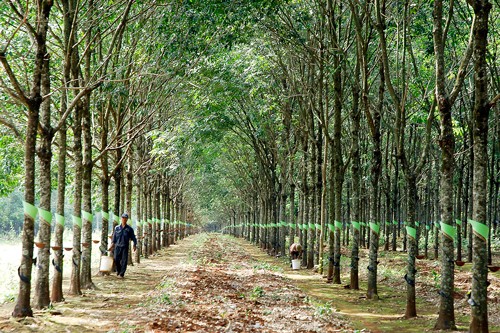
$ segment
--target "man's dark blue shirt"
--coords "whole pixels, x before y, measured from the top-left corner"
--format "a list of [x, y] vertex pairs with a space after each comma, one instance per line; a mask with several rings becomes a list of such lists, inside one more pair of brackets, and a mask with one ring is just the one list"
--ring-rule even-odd
[[128, 249], [130, 239], [134, 242], [134, 246], [138, 245], [137, 244], [137, 241], [133, 228], [128, 225], [128, 224], [124, 226], [123, 228], [121, 224], [117, 226], [116, 226], [114, 230], [113, 240], [112, 242], [115, 246], [120, 247], [127, 247]]

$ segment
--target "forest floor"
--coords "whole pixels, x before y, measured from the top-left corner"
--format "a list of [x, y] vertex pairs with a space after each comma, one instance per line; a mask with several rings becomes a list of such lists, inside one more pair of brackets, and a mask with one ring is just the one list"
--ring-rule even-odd
[[[405, 254], [397, 252], [381, 253], [379, 268], [379, 301], [367, 300], [365, 296], [366, 286], [361, 282], [361, 290], [350, 290], [341, 285], [326, 284], [323, 276], [306, 269], [293, 271], [286, 260], [270, 256], [246, 241], [217, 234], [199, 234], [185, 239], [128, 268], [125, 278], [121, 279], [114, 275], [93, 277], [96, 290], [84, 290], [81, 297], [67, 296], [65, 302], [56, 304], [51, 309], [35, 312], [33, 318], [18, 319], [10, 318], [13, 302], [0, 306], [0, 332], [248, 332], [420, 332], [431, 331], [437, 317], [438, 307], [437, 282], [439, 278], [439, 263], [431, 260], [418, 260], [417, 303], [418, 318], [408, 320], [402, 319], [405, 309], [405, 286], [404, 282]], [[470, 284], [470, 263], [456, 269], [455, 307], [456, 319], [460, 331], [467, 331], [470, 310], [465, 295]], [[490, 273], [489, 302], [490, 332], [500, 332], [500, 273]], [[346, 257], [342, 263], [343, 280], [348, 281], [349, 264]], [[362, 251], [359, 267], [365, 267], [367, 253]], [[360, 281], [366, 281], [365, 276], [360, 275]]]

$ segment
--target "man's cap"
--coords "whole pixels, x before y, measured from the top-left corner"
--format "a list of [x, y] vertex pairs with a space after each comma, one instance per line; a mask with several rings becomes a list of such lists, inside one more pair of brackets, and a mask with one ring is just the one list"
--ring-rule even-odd
[[127, 218], [128, 220], [129, 216], [127, 213], [124, 213], [120, 216], [123, 218]]

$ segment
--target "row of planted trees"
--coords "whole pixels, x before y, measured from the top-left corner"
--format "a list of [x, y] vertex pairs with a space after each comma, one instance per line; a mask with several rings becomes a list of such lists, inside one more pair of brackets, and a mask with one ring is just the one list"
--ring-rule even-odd
[[[68, 294], [80, 295], [82, 289], [95, 288], [92, 279], [91, 256], [107, 255], [110, 224], [116, 225], [118, 216], [126, 210], [135, 220], [143, 248], [136, 255], [137, 262], [142, 252], [146, 256], [191, 232], [192, 213], [183, 193], [186, 178], [175, 163], [176, 153], [171, 151], [168, 156], [152, 152], [154, 131], [175, 130], [175, 108], [171, 103], [172, 92], [179, 84], [182, 74], [176, 72], [181, 66], [181, 55], [168, 51], [168, 32], [180, 11], [178, 5], [165, 2], [139, 3], [132, 0], [113, 1], [38, 0], [25, 2], [9, 1], [0, 4], [1, 40], [0, 47], [1, 133], [16, 138], [24, 144], [24, 219], [22, 235], [22, 257], [19, 269], [19, 292], [13, 313], [15, 317], [33, 316], [32, 306], [40, 310], [63, 300], [63, 232], [72, 219], [72, 257], [70, 285]], [[102, 215], [100, 253], [92, 253], [93, 219], [98, 211]], [[53, 189], [57, 189], [57, 205], [51, 206]], [[74, 207], [71, 212], [64, 211], [68, 198]], [[35, 224], [39, 211], [38, 232], [35, 236]], [[31, 298], [33, 277], [35, 294]], [[54, 272], [50, 283], [49, 272], [52, 268]]]
[[499, 97], [497, 51], [497, 30], [496, 9], [487, 1], [417, 3], [384, 1], [310, 1], [292, 2], [281, 8], [272, 22], [261, 22], [263, 27], [254, 45], [238, 45], [218, 63], [211, 64], [225, 90], [208, 91], [226, 101], [219, 119], [231, 122], [231, 134], [225, 137], [226, 159], [222, 164], [232, 184], [234, 201], [223, 209], [220, 218], [234, 234], [245, 236], [271, 253], [287, 254], [286, 239], [295, 235], [304, 248], [303, 264], [310, 268], [315, 264], [326, 270], [329, 282], [340, 283], [341, 246], [351, 239], [351, 288], [358, 289], [358, 253], [360, 244], [370, 248], [367, 298], [377, 299], [377, 271], [379, 244], [383, 241], [385, 249], [408, 251], [408, 262], [405, 277], [407, 285], [406, 318], [417, 316], [415, 285], [419, 282], [414, 260], [419, 254], [419, 240], [426, 256], [430, 245], [441, 262], [440, 309], [436, 329], [454, 329], [454, 261], [464, 259], [473, 263], [471, 286], [471, 332], [488, 332], [487, 289], [488, 264], [492, 261], [491, 245], [498, 241], [499, 226], [500, 112], [496, 104]]

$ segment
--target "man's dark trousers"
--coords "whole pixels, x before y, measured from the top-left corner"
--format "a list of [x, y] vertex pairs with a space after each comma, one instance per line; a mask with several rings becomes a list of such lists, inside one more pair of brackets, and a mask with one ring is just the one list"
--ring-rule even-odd
[[127, 268], [128, 256], [128, 247], [124, 246], [116, 246], [114, 252], [114, 256], [117, 275], [119, 275], [123, 277]]

